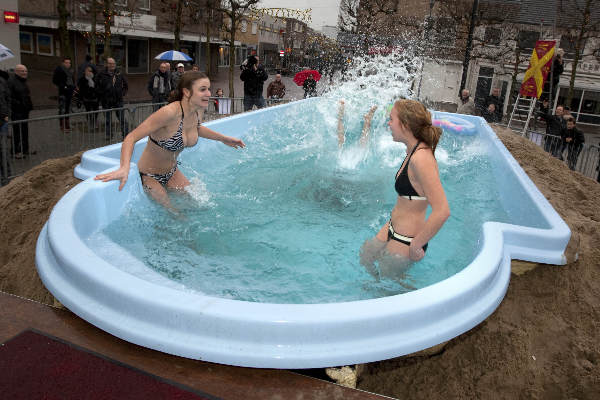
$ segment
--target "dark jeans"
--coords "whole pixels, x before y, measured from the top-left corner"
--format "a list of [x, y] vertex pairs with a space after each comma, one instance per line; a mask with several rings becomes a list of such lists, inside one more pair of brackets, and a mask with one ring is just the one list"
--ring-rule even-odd
[[[83, 102], [86, 112], [97, 111], [98, 111], [99, 107], [99, 105], [98, 101], [88, 101], [84, 100]], [[87, 119], [89, 126], [90, 130], [95, 129], [95, 127], [97, 119], [97, 113], [92, 113], [87, 115]]]
[[[117, 110], [113, 111], [105, 111], [105, 131], [106, 139], [111, 139], [113, 135], [112, 134], [112, 113], [116, 114], [120, 124], [121, 133], [123, 138], [128, 134], [128, 124], [126, 120], [125, 115], [123, 110]], [[122, 108], [124, 104], [118, 104], [120, 105], [104, 106], [103, 105], [103, 109]]]
[[[59, 115], [68, 114], [71, 112], [72, 91], [66, 93], [62, 95], [59, 94], [58, 101], [59, 111]], [[65, 118], [60, 118], [59, 120], [61, 129], [70, 129], [70, 121], [69, 116]]]
[[[158, 95], [153, 95], [152, 102], [153, 103], [166, 103], [168, 100], [168, 94], [156, 94]], [[153, 112], [155, 112], [156, 111], [162, 107], [162, 105], [154, 105], [153, 108]]]
[[581, 144], [577, 144], [579, 145], [572, 145], [568, 146], [568, 154], [567, 159], [568, 165], [571, 170], [575, 170], [575, 169], [579, 155], [583, 147]]
[[[28, 129], [28, 122], [13, 124], [13, 134], [12, 138], [13, 144], [13, 150], [15, 154], [21, 153], [25, 154], [29, 154]], [[14, 114], [10, 117], [13, 121], [27, 119], [29, 118], [29, 113], [24, 114]]]
[[11, 175], [10, 156], [10, 147], [8, 137], [8, 123], [2, 121], [0, 124], [0, 186], [4, 185], [8, 183], [8, 179]]
[[255, 104], [258, 109], [263, 108], [267, 105], [266, 104], [265, 100], [262, 95], [258, 96], [244, 96], [244, 111], [248, 111], [252, 109]]

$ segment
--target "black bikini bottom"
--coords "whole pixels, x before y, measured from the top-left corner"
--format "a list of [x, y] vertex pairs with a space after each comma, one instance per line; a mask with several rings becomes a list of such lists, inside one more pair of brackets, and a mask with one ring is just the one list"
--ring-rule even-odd
[[[413, 237], [411, 237], [399, 234], [395, 232], [392, 225], [391, 221], [390, 219], [389, 224], [388, 236], [387, 240], [394, 240], [404, 244], [408, 246], [411, 244]], [[426, 252], [427, 251], [428, 243], [427, 243], [422, 247], [424, 252]]]

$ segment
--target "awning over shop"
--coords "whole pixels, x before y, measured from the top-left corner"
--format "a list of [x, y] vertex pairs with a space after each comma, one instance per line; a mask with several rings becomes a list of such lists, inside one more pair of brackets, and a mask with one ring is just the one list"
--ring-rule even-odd
[[[111, 29], [111, 35], [119, 35], [135, 37], [139, 37], [163, 39], [174, 40], [174, 33], [172, 32], [147, 30], [124, 27], [113, 27]], [[54, 29], [58, 29], [58, 20], [54, 19], [36, 18], [32, 17], [22, 16], [19, 21], [19, 26], [30, 26]], [[73, 21], [67, 23], [67, 28], [72, 31], [87, 32], [91, 32], [91, 23], [85, 22]], [[206, 36], [202, 35], [181, 34], [180, 39], [185, 41], [198, 42], [206, 42]], [[224, 43], [221, 39], [215, 38], [211, 38], [211, 43], [215, 43], [219, 44]], [[103, 24], [97, 24], [96, 29], [99, 32], [104, 32], [104, 28]], [[236, 40], [235, 45], [239, 45], [242, 43]]]

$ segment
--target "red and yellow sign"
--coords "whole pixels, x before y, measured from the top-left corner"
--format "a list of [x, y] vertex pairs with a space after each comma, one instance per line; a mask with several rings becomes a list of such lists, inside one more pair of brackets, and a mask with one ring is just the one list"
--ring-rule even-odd
[[520, 90], [520, 94], [524, 96], [530, 96], [538, 98], [541, 96], [544, 84], [550, 71], [555, 50], [556, 41], [537, 41], [531, 57], [529, 66], [525, 74]]

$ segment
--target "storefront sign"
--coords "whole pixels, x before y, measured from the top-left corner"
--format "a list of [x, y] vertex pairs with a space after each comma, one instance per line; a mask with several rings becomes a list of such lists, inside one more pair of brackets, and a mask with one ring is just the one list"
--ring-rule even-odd
[[114, 17], [114, 26], [118, 28], [135, 29], [147, 30], [152, 31], [156, 31], [156, 16], [153, 15], [124, 13], [122, 15]]

